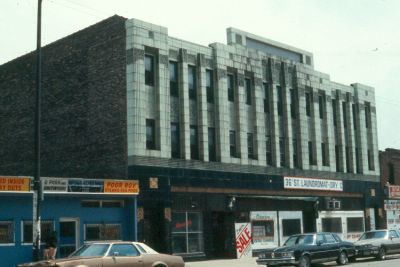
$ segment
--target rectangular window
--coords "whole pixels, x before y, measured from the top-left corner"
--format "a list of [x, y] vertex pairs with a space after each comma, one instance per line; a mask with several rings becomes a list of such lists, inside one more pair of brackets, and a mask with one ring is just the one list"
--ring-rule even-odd
[[169, 64], [170, 83], [170, 95], [178, 97], [179, 95], [179, 90], [178, 71], [178, 63], [176, 62], [170, 61]]
[[280, 157], [280, 166], [283, 167], [286, 165], [285, 154], [285, 141], [283, 137], [280, 137], [279, 140]]
[[196, 67], [194, 66], [190, 66], [189, 64], [188, 69], [188, 84], [189, 94], [189, 98], [193, 100], [196, 100], [197, 96], [197, 86], [196, 71]]
[[345, 148], [346, 160], [346, 172], [351, 173], [351, 161], [350, 163], [351, 154], [350, 147], [346, 146]]
[[296, 111], [297, 101], [296, 91], [294, 89], [290, 89], [290, 107], [291, 117], [292, 119], [296, 119], [297, 115]]
[[154, 56], [147, 54], [145, 54], [145, 84], [150, 86], [154, 86], [155, 76], [155, 64]]
[[231, 130], [232, 131], [229, 131], [230, 150], [230, 156], [233, 157], [237, 157], [236, 150], [236, 136], [235, 131]]
[[211, 70], [206, 70], [206, 84], [207, 102], [210, 103], [214, 103], [214, 84], [213, 71]]
[[277, 106], [278, 116], [283, 116], [283, 94], [281, 86], [276, 86], [277, 94]]
[[365, 122], [366, 128], [370, 128], [371, 122], [371, 111], [370, 104], [369, 102], [365, 102]]
[[305, 93], [306, 107], [306, 114], [309, 118], [311, 116], [311, 112], [312, 98], [311, 100], [312, 96], [311, 93], [307, 92]]
[[247, 105], [251, 105], [252, 103], [252, 90], [251, 86], [252, 88], [251, 79], [249, 78], [245, 78], [245, 85], [246, 99], [246, 103]]
[[328, 153], [327, 146], [325, 143], [321, 143], [321, 149], [322, 161], [322, 165], [325, 166], [329, 166], [328, 158], [327, 151]]
[[347, 220], [347, 232], [350, 233], [355, 233], [364, 232], [364, 218], [362, 217], [348, 217]]
[[156, 148], [155, 135], [155, 120], [153, 119], [146, 119], [146, 149], [153, 150], [157, 149]]
[[339, 145], [335, 145], [335, 155], [336, 167], [336, 171], [339, 172], [340, 172], [340, 149]]
[[323, 218], [321, 219], [322, 223], [322, 231], [325, 232], [342, 233], [342, 225], [341, 218], [339, 217], [337, 218]]
[[314, 165], [313, 149], [313, 144], [310, 140], [308, 143], [308, 147], [309, 161], [309, 165]]
[[124, 207], [124, 201], [122, 200], [82, 200], [81, 203], [81, 207], [90, 208], [119, 208]]
[[342, 105], [343, 121], [343, 127], [346, 128], [347, 128], [347, 111], [346, 102], [343, 102]]
[[228, 96], [228, 101], [234, 102], [234, 89], [235, 85], [234, 80], [234, 75], [232, 74], [228, 74], [227, 76]]
[[265, 96], [264, 101], [264, 111], [265, 113], [269, 113], [270, 111], [270, 106], [269, 104], [270, 100], [270, 96], [269, 87], [268, 83], [263, 83], [264, 93]]
[[283, 236], [290, 236], [296, 234], [300, 234], [301, 232], [301, 220], [299, 219], [282, 219], [282, 228]]
[[171, 123], [171, 157], [174, 158], [180, 158], [180, 139], [179, 124], [177, 123]]
[[172, 252], [177, 254], [182, 253], [190, 253], [203, 252], [204, 250], [203, 233], [202, 214], [199, 212], [173, 212], [171, 226]]
[[373, 155], [372, 151], [368, 149], [367, 153], [368, 155], [368, 164], [369, 170], [373, 171], [374, 170], [375, 170], [374, 166], [374, 162]]
[[360, 149], [356, 147], [355, 149], [355, 153], [356, 167], [356, 172], [359, 174], [363, 173], [362, 172], [360, 162]]
[[190, 128], [190, 143], [191, 159], [199, 159], [198, 141], [198, 133], [197, 126], [193, 125], [191, 125]]
[[14, 222], [12, 221], [0, 221], [0, 244], [5, 244], [14, 243]]
[[216, 150], [215, 133], [215, 128], [208, 127], [208, 147], [209, 157], [209, 161], [216, 161]]
[[85, 224], [85, 241], [90, 241], [109, 240], [120, 240], [122, 239], [121, 230], [121, 224], [105, 224], [101, 223], [103, 224]]
[[272, 136], [268, 135], [266, 137], [266, 155], [267, 165], [272, 166], [273, 163], [272, 158], [272, 146], [271, 137]]
[[251, 159], [255, 159], [254, 148], [254, 146], [253, 133], [247, 133], [247, 138], [248, 154], [248, 158]]
[[297, 143], [297, 139], [293, 139], [293, 164], [295, 168], [299, 167], [298, 158], [298, 152]]
[[352, 104], [352, 108], [353, 122], [353, 126], [355, 132], [357, 129], [358, 112], [358, 108], [357, 104]]
[[[22, 239], [23, 243], [32, 243], [33, 233], [33, 228], [32, 221], [22, 221]], [[52, 221], [42, 221], [41, 224], [41, 240], [43, 243], [54, 230], [54, 225]]]
[[319, 104], [319, 115], [320, 119], [324, 119], [325, 107], [325, 99], [324, 95], [319, 94], [321, 95], [318, 96]]
[[333, 122], [334, 126], [337, 126], [337, 101], [334, 99], [332, 99], [332, 106]]

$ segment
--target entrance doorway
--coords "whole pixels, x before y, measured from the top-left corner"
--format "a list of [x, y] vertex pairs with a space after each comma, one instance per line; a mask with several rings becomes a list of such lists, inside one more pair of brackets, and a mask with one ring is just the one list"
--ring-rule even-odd
[[61, 257], [66, 257], [78, 248], [78, 228], [79, 222], [78, 224], [78, 219], [72, 218], [61, 218], [60, 220], [59, 227], [60, 231], [59, 236], [59, 242], [58, 249], [60, 258]]
[[234, 214], [231, 212], [212, 212], [211, 216], [212, 218], [212, 229], [213, 253], [213, 257], [220, 258], [236, 258], [236, 250], [234, 222]]

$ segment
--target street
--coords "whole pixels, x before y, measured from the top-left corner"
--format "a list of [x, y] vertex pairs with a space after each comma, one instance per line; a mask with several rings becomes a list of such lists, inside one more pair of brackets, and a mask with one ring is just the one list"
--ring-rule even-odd
[[[193, 262], [187, 262], [185, 266], [188, 267], [249, 267], [262, 266], [256, 264], [256, 258], [252, 258], [248, 259], [244, 259], [216, 260], [203, 261]], [[375, 267], [379, 266], [390, 267], [396, 267], [400, 266], [400, 255], [394, 255], [396, 256], [391, 256], [386, 259], [388, 260], [382, 261], [378, 261], [373, 258], [361, 259], [357, 260], [357, 262], [348, 264], [347, 266], [352, 266], [361, 267], [368, 266]], [[316, 266], [322, 267], [325, 266], [337, 266], [336, 262], [331, 262], [329, 263], [321, 264]]]

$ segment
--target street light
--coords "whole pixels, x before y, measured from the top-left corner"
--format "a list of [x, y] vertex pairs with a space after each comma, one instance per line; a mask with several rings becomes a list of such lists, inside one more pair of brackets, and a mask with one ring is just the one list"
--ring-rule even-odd
[[32, 253], [34, 262], [40, 260], [40, 249], [41, 227], [41, 218], [40, 214], [41, 200], [41, 191], [42, 191], [40, 175], [40, 129], [41, 107], [41, 16], [42, 0], [38, 0], [37, 30], [37, 45], [36, 54], [37, 58], [36, 81], [36, 101], [35, 124], [35, 140], [34, 144], [35, 162], [35, 169], [33, 193], [33, 225], [32, 229], [33, 239], [32, 237], [33, 245], [33, 249]]

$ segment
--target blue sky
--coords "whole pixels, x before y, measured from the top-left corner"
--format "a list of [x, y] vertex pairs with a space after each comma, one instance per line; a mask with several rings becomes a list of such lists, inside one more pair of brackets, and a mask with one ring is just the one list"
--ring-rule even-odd
[[[183, 0], [148, 0], [144, 1], [134, 0], [43, 0], [43, 16], [42, 41], [43, 45], [56, 40], [86, 27], [110, 16], [116, 14], [129, 18], [136, 18], [167, 27], [171, 36], [205, 45], [215, 42], [226, 43], [226, 27], [233, 27], [312, 52], [314, 56], [316, 70], [330, 74], [331, 80], [345, 84], [357, 82], [375, 87], [377, 107], [379, 148], [384, 149], [388, 147], [400, 149], [400, 136], [397, 132], [397, 125], [400, 121], [400, 38], [400, 0], [265, 0], [203, 0], [199, 1]], [[36, 45], [36, 30], [37, 0], [0, 0], [0, 65], [35, 49]]]

